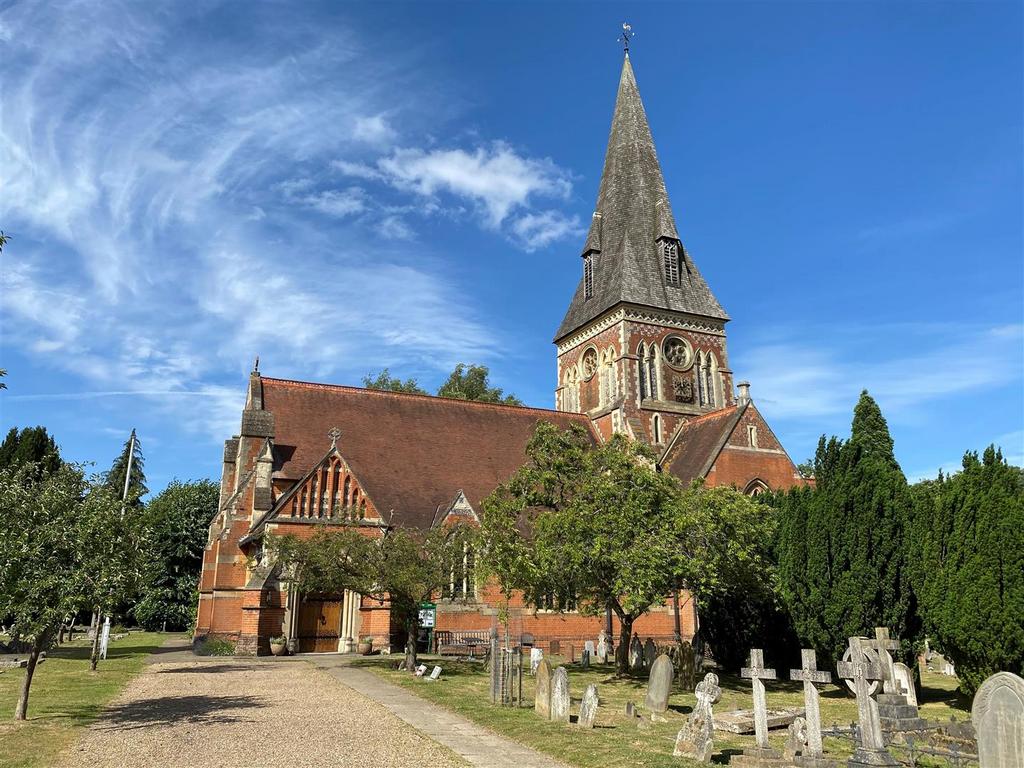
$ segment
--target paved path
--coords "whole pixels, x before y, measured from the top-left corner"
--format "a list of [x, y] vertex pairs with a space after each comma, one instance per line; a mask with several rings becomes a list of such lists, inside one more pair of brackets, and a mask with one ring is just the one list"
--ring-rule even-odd
[[384, 680], [370, 672], [349, 666], [350, 659], [343, 656], [301, 656], [356, 691], [382, 705], [396, 716], [435, 741], [447, 747], [471, 764], [480, 768], [566, 768], [565, 764], [523, 745], [500, 736], [446, 709], [418, 697], [406, 690]]

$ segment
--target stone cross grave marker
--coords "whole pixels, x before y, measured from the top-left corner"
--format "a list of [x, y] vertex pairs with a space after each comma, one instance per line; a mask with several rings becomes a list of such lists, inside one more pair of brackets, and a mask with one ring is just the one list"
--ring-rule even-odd
[[639, 640], [638, 636], [634, 635], [629, 647], [629, 666], [632, 672], [637, 672], [642, 671], [643, 661], [643, 646]]
[[666, 654], [660, 654], [652, 665], [649, 677], [647, 695], [644, 703], [646, 708], [655, 713], [663, 713], [667, 711], [669, 694], [671, 694], [674, 672], [672, 662]]
[[980, 768], [1017, 768], [1024, 765], [1024, 679], [1010, 672], [998, 672], [985, 680], [976, 693], [972, 706], [971, 717], [976, 733]]
[[868, 692], [870, 682], [884, 679], [885, 671], [882, 664], [871, 654], [870, 641], [865, 638], [851, 637], [849, 641], [849, 649], [850, 661], [837, 661], [837, 671], [840, 677], [851, 681], [856, 694], [861, 738], [848, 764], [852, 768], [859, 766], [896, 766], [900, 764], [886, 751], [877, 705]]
[[539, 663], [535, 673], [536, 677], [535, 686], [535, 703], [534, 708], [536, 713], [545, 719], [551, 719], [551, 696], [552, 674], [550, 665], [546, 659], [542, 659]]
[[875, 627], [875, 640], [869, 641], [872, 648], [878, 652], [879, 660], [882, 665], [885, 676], [882, 682], [884, 693], [899, 694], [896, 684], [893, 671], [893, 659], [888, 651], [900, 649], [899, 641], [890, 639], [888, 627]]
[[807, 739], [806, 756], [815, 760], [821, 759], [823, 755], [819, 702], [821, 697], [814, 683], [831, 683], [831, 674], [827, 671], [819, 671], [816, 667], [816, 652], [812, 649], [801, 649], [801, 660], [802, 668], [790, 670], [790, 679], [794, 681], [803, 681], [805, 708], [806, 738]]
[[652, 638], [648, 637], [644, 644], [643, 651], [643, 660], [644, 668], [649, 671], [655, 660], [658, 655], [656, 646]]
[[752, 680], [755, 734], [757, 746], [756, 750], [753, 754], [759, 757], [777, 757], [777, 752], [771, 749], [768, 742], [767, 711], [765, 689], [762, 680], [776, 680], [776, 673], [774, 669], [765, 668], [762, 649], [752, 649], [750, 657], [750, 667], [741, 668], [741, 677]]
[[718, 702], [721, 696], [718, 678], [714, 673], [707, 673], [704, 678], [695, 688], [696, 702], [687, 722], [677, 734], [673, 755], [677, 757], [688, 757], [699, 762], [710, 763], [713, 746], [713, 727], [714, 723], [712, 705]]
[[580, 727], [587, 728], [593, 728], [599, 701], [597, 686], [594, 684], [589, 684], [585, 691], [581, 703], [577, 723]]
[[[882, 691], [876, 695], [875, 700], [878, 709], [880, 721], [887, 731], [908, 731], [921, 729], [926, 724], [919, 718], [916, 702], [916, 692], [913, 696], [912, 704], [910, 691], [901, 691], [901, 686], [896, 677], [896, 666], [889, 651], [899, 650], [900, 645], [898, 641], [890, 639], [888, 629], [884, 627], [875, 627], [875, 639], [868, 641], [868, 645], [876, 652], [885, 677], [882, 681]], [[911, 682], [910, 690], [914, 689]]]
[[555, 671], [552, 679], [550, 717], [552, 721], [569, 723], [570, 719], [570, 706], [571, 702], [569, 684], [568, 673], [565, 667], [560, 666]]
[[907, 665], [901, 662], [896, 662], [893, 666], [893, 671], [900, 694], [904, 695], [908, 703], [914, 707], [918, 706], [912, 671]]
[[544, 656], [542, 649], [534, 647], [530, 649], [530, 668], [531, 674], [536, 674], [537, 668]]

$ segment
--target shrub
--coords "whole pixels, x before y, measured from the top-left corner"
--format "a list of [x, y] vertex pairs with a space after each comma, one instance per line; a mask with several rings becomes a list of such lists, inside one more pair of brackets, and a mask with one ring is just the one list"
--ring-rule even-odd
[[235, 644], [229, 641], [219, 638], [207, 638], [201, 642], [195, 651], [196, 655], [205, 656], [232, 656], [235, 652]]

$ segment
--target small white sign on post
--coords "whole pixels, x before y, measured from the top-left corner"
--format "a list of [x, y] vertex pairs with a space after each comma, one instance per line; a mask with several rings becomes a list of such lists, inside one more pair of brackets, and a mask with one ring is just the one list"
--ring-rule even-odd
[[105, 620], [102, 630], [99, 653], [101, 659], [106, 660], [109, 641], [110, 629], [110, 617], [108, 616]]

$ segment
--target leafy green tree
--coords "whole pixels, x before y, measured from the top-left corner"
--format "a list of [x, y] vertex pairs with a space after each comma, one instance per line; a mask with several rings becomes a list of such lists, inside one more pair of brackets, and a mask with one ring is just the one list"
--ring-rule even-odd
[[5, 523], [0, 529], [0, 615], [13, 616], [15, 633], [30, 643], [28, 664], [15, 712], [15, 719], [26, 719], [30, 688], [40, 653], [51, 645], [64, 619], [86, 605], [108, 606], [127, 596], [134, 587], [138, 572], [141, 532], [135, 516], [124, 515], [121, 500], [102, 486], [90, 486], [79, 466], [63, 464], [49, 474], [41, 473], [30, 463], [17, 468], [0, 470], [0, 508], [4, 509]]
[[115, 460], [109, 471], [104, 474], [103, 481], [106, 487], [119, 496], [124, 493], [126, 475], [130, 454], [131, 456], [131, 473], [127, 497], [129, 504], [134, 507], [138, 507], [142, 505], [141, 497], [148, 493], [144, 469], [144, 460], [141, 444], [133, 429], [130, 438], [125, 443], [122, 451]]
[[955, 663], [962, 691], [971, 695], [986, 677], [1000, 670], [1024, 675], [1024, 482], [1020, 468], [1010, 466], [994, 446], [989, 446], [980, 459], [976, 452], [965, 453], [962, 472], [915, 486], [920, 547], [920, 567], [915, 570], [926, 629], [941, 651]]
[[485, 571], [494, 576], [507, 601], [518, 590], [534, 605], [553, 600], [557, 610], [573, 607], [591, 616], [610, 608], [620, 624], [618, 668], [621, 675], [627, 672], [626, 649], [637, 619], [680, 587], [686, 586], [700, 601], [722, 587], [724, 574], [747, 567], [756, 570], [761, 557], [751, 540], [761, 538], [759, 515], [752, 502], [731, 489], [682, 488], [675, 476], [656, 471], [650, 448], [619, 435], [596, 447], [582, 428], [562, 429], [542, 421], [527, 446], [527, 463], [484, 501], [481, 524], [482, 558]]
[[196, 587], [200, 574], [209, 525], [216, 512], [219, 498], [219, 485], [209, 480], [183, 483], [175, 480], [145, 506], [143, 521], [149, 543], [139, 599], [132, 610], [140, 625], [148, 629], [187, 629], [192, 622], [194, 609], [198, 599]]
[[403, 382], [400, 377], [392, 377], [386, 367], [375, 376], [367, 375], [363, 377], [363, 386], [370, 389], [417, 394], [428, 394], [426, 390], [422, 389], [418, 384], [416, 379], [411, 378], [407, 379]]
[[515, 405], [522, 405], [522, 401], [513, 394], [504, 394], [502, 388], [490, 386], [488, 367], [480, 365], [470, 365], [459, 363], [448, 378], [440, 387], [437, 393], [440, 397]]
[[383, 538], [372, 538], [353, 526], [322, 526], [307, 540], [289, 535], [268, 541], [268, 555], [280, 569], [282, 580], [296, 585], [300, 593], [338, 594], [347, 589], [382, 600], [390, 601], [392, 616], [403, 623], [407, 633], [404, 665], [411, 672], [417, 665], [416, 641], [419, 627], [419, 605], [442, 591], [472, 543], [473, 533], [466, 525], [441, 526], [422, 532], [399, 528], [386, 531]]
[[52, 472], [60, 463], [59, 450], [52, 436], [48, 434], [45, 427], [39, 426], [21, 429], [11, 428], [0, 447], [0, 468], [15, 468], [30, 463], [36, 464], [43, 473]]
[[779, 505], [782, 516], [779, 549], [779, 568], [782, 595], [800, 640], [832, 660], [842, 655], [849, 636], [872, 634], [874, 626], [886, 626], [906, 643], [905, 650], [919, 637], [921, 628], [911, 584], [908, 547], [914, 509], [907, 482], [893, 454], [893, 443], [885, 420], [875, 401], [864, 391], [855, 407], [850, 440], [820, 439], [814, 463], [815, 488], [791, 491]]

